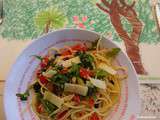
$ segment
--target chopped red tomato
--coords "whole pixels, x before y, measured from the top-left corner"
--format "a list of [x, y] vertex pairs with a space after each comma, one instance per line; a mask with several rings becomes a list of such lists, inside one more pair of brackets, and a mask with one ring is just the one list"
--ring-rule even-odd
[[78, 95], [73, 95], [75, 96], [71, 99], [77, 103], [80, 103], [80, 96]]
[[50, 62], [49, 61], [49, 59], [47, 55], [46, 57], [44, 57], [42, 61], [46, 63]]
[[81, 103], [87, 105], [88, 105], [88, 102], [86, 100], [82, 100]]
[[59, 120], [63, 118], [63, 116], [67, 113], [67, 109], [66, 111], [61, 112], [57, 114], [57, 120]]
[[99, 118], [98, 115], [95, 113], [94, 112], [90, 118], [90, 120], [100, 120], [100, 116]]
[[89, 101], [89, 106], [92, 108], [94, 106], [94, 102], [95, 103], [93, 98], [90, 98]]
[[44, 68], [48, 65], [46, 63], [42, 62], [40, 64], [41, 68]]
[[36, 109], [38, 113], [43, 113], [44, 112], [44, 108], [43, 108], [42, 104], [38, 104], [40, 105], [37, 105]]
[[91, 70], [83, 68], [80, 68], [80, 77], [87, 79], [89, 78], [87, 77], [93, 76], [93, 72]]
[[47, 65], [49, 61], [49, 60], [48, 56], [47, 56], [43, 58], [41, 63], [40, 64], [41, 68], [45, 68]]
[[79, 115], [80, 117], [84, 115], [85, 113], [86, 112], [82, 111], [78, 113], [80, 114]]
[[59, 72], [62, 74], [66, 74], [68, 71], [68, 69], [64, 69]]
[[72, 54], [70, 50], [63, 50], [61, 53], [62, 57], [63, 56], [71, 55]]
[[45, 86], [49, 91], [54, 92], [54, 85], [50, 83], [47, 83]]
[[72, 55], [72, 54], [71, 50], [78, 51], [86, 51], [87, 49], [86, 45], [84, 44], [77, 44], [75, 45], [70, 48], [72, 50], [66, 49], [68, 50], [62, 50], [61, 55], [64, 56], [68, 55]]
[[87, 49], [86, 45], [84, 44], [76, 44], [76, 45], [71, 47], [72, 50], [81, 51], [86, 51]]
[[43, 84], [47, 84], [48, 82], [48, 81], [46, 77], [42, 75], [38, 76], [38, 78], [39, 78], [41, 83]]
[[37, 76], [39, 77], [41, 74], [41, 70], [39, 70], [41, 69], [37, 70]]

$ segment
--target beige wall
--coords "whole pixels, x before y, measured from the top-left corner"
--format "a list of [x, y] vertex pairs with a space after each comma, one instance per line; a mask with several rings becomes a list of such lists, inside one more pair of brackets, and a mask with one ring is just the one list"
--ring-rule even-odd
[[16, 59], [16, 58], [25, 47], [26, 46], [32, 41], [27, 40], [29, 41], [22, 41], [12, 40], [10, 41], [6, 40], [2, 40], [2, 38], [0, 38], [0, 80], [2, 80], [6, 79], [6, 77], [12, 64], [13, 64]]

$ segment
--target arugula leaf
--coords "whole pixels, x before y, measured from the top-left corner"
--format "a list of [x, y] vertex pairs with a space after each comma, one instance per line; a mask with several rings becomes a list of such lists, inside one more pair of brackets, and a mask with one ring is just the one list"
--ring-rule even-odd
[[63, 66], [61, 65], [57, 65], [53, 68], [55, 68], [55, 70], [59, 71], [63, 69]]
[[59, 83], [62, 84], [66, 83], [68, 80], [68, 78], [63, 74], [58, 74], [54, 76], [54, 81]]
[[106, 57], [114, 57], [120, 52], [120, 48], [112, 48], [111, 51], [110, 51], [106, 53]]
[[85, 86], [85, 84], [84, 80], [79, 77], [77, 77], [77, 83], [83, 86]]
[[97, 78], [100, 79], [101, 79], [107, 76], [109, 74], [107, 72], [101, 69], [96, 69], [95, 71], [97, 72], [95, 73]]
[[51, 78], [50, 79], [53, 84], [57, 86], [62, 88], [63, 89], [64, 84], [69, 81], [68, 77], [66, 75], [62, 74], [57, 74], [55, 75]]
[[[41, 103], [43, 104], [44, 108], [49, 114], [53, 113], [53, 111], [54, 111], [58, 108], [56, 106], [47, 100], [41, 99]], [[55, 115], [50, 116], [53, 118]]]
[[76, 64], [72, 64], [72, 65], [69, 71], [69, 77], [71, 77], [71, 78], [75, 76], [75, 77], [79, 76], [79, 73], [80, 65]]
[[88, 91], [87, 95], [88, 97], [93, 96], [95, 95], [97, 91], [97, 87], [94, 86], [91, 82], [92, 81], [86, 81], [86, 85], [88, 86]]
[[85, 68], [88, 68], [93, 69], [93, 67], [92, 63], [94, 62], [94, 58], [89, 54], [85, 53], [81, 53], [79, 56], [81, 61], [81, 66]]
[[28, 99], [29, 95], [29, 91], [27, 90], [26, 92], [22, 93], [17, 93], [16, 96], [20, 98], [21, 101], [26, 101]]
[[92, 97], [96, 95], [97, 91], [97, 89], [94, 85], [93, 87], [88, 87], [88, 91], [87, 96], [91, 97], [92, 95]]

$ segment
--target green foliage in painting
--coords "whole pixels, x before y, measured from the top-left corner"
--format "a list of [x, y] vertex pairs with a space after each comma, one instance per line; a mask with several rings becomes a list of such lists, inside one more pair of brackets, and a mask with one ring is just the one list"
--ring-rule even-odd
[[138, 3], [136, 3], [136, 6], [135, 6], [138, 13], [140, 19], [143, 23], [144, 24], [144, 28], [142, 34], [140, 38], [140, 42], [147, 43], [153, 43], [157, 44], [155, 43], [160, 42], [160, 37], [157, 32], [158, 31], [156, 25], [155, 21], [153, 19], [151, 5], [150, 5], [148, 0], [138, 0]]
[[43, 27], [47, 26], [45, 25], [49, 23], [50, 24], [49, 27], [53, 29], [56, 29], [64, 27], [65, 23], [66, 23], [67, 19], [62, 12], [61, 13], [58, 9], [52, 8], [49, 9], [40, 11], [39, 12], [36, 16], [35, 19], [35, 23], [38, 28], [43, 29], [45, 28]]
[[[113, 40], [117, 41], [121, 41], [110, 21], [109, 15], [103, 13], [95, 4], [99, 0], [5, 0], [4, 3], [5, 13], [5, 17], [4, 22], [0, 27], [0, 35], [5, 38], [15, 39], [19, 40], [30, 39], [35, 38], [41, 34], [47, 20], [50, 19], [53, 21], [51, 27], [54, 29], [60, 28], [64, 26], [69, 27], [77, 27], [74, 22], [73, 17], [74, 16], [78, 16], [80, 20], [80, 24], [87, 29], [91, 28], [100, 33], [112, 33], [113, 39]], [[135, 7], [136, 10], [140, 19], [144, 24], [144, 26], [142, 34], [141, 34], [139, 42], [148, 43], [150, 43], [148, 44], [160, 42], [160, 39], [158, 35], [156, 30], [156, 26], [155, 22], [152, 17], [152, 11], [148, 0], [137, 0]], [[126, 30], [130, 33], [132, 29], [130, 25], [126, 20], [122, 18], [122, 23], [125, 29]], [[85, 17], [83, 16], [87, 16], [87, 21], [82, 23], [81, 22], [81, 18]], [[64, 22], [66, 18], [64, 16], [66, 16], [68, 21], [68, 23]], [[94, 21], [94, 25], [93, 23], [90, 27], [90, 21]], [[50, 8], [55, 8], [51, 10], [47, 9]], [[58, 11], [54, 10], [58, 7]], [[62, 16], [58, 17], [59, 13]], [[127, 0], [130, 1], [132, 0]]]

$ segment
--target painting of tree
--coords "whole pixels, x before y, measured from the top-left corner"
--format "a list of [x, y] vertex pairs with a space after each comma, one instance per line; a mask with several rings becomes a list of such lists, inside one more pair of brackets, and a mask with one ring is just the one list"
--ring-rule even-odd
[[[4, 8], [5, 16], [3, 24], [0, 27], [0, 37], [5, 38], [5, 40], [32, 40], [42, 34], [42, 32], [46, 32], [49, 30], [53, 30], [65, 27], [71, 28], [75, 28], [79, 27], [85, 29], [93, 30], [100, 33], [111, 33], [114, 41], [121, 43], [121, 42], [125, 43], [126, 51], [128, 55], [133, 63], [136, 69], [137, 73], [142, 74], [146, 74], [147, 70], [144, 68], [140, 53], [141, 49], [139, 47], [140, 44], [154, 45], [160, 42], [160, 37], [157, 31], [156, 23], [153, 18], [152, 9], [149, 0], [136, 0], [136, 3], [132, 3], [133, 0], [126, 0], [127, 2], [123, 0], [102, 0], [101, 4], [96, 5], [96, 3], [101, 0], [77, 0], [78, 1], [72, 0], [4, 0]], [[48, 8], [55, 8], [51, 9]]]
[[[59, 8], [61, 12], [62, 13], [67, 17], [68, 21], [66, 25], [66, 27], [74, 27], [73, 16], [79, 16], [81, 19], [84, 15], [88, 17], [88, 21], [87, 22], [93, 20], [96, 22], [95, 23], [92, 27], [94, 28], [94, 31], [102, 33], [105, 31], [106, 32], [111, 32], [113, 37], [114, 42], [115, 41], [121, 41], [121, 39], [113, 27], [109, 17], [108, 14], [104, 14], [96, 5], [97, 0], [81, 0], [77, 1], [73, 0], [23, 0], [5, 0], [4, 3], [4, 8], [5, 16], [3, 24], [0, 27], [0, 36], [1, 36], [8, 39], [25, 40], [36, 38], [38, 36], [43, 32], [43, 30], [36, 27], [35, 21], [35, 17], [39, 11], [43, 11], [49, 8]], [[150, 4], [151, 3], [147, 0], [138, 0], [135, 5], [135, 9], [137, 13], [138, 17], [145, 25], [144, 27], [143, 25], [143, 30], [140, 37], [139, 42], [147, 43], [151, 44], [152, 43], [156, 43], [160, 42], [159, 36], [157, 34], [155, 21], [153, 20], [152, 15]], [[124, 18], [120, 18], [122, 19], [122, 23], [126, 31], [127, 30], [130, 34], [131, 30], [131, 26]], [[132, 0], [127, 0], [130, 1]], [[86, 28], [89, 29], [91, 28]]]
[[44, 29], [42, 30], [46, 33], [48, 33], [49, 29], [53, 29], [52, 30], [54, 29], [63, 28], [67, 21], [67, 19], [62, 12], [61, 13], [58, 9], [52, 8], [48, 8], [50, 9], [40, 11], [38, 12], [35, 18], [35, 22], [36, 26], [40, 29]]
[[[137, 73], [142, 74], [146, 74], [146, 72], [144, 68], [142, 63], [141, 58], [139, 51], [139, 38], [142, 32], [143, 25], [142, 23], [137, 16], [137, 14], [134, 8], [135, 2], [135, 1], [130, 5], [129, 5], [123, 0], [112, 0], [110, 4], [107, 0], [101, 0], [105, 7], [104, 8], [101, 4], [97, 3], [97, 6], [107, 14], [109, 14], [112, 24], [114, 27], [116, 31], [120, 37], [124, 42], [126, 49], [126, 51], [132, 62], [137, 72]], [[124, 29], [122, 24], [121, 21], [121, 16], [125, 17], [130, 23], [132, 27], [132, 31], [131, 34], [127, 34], [129, 33]]]

